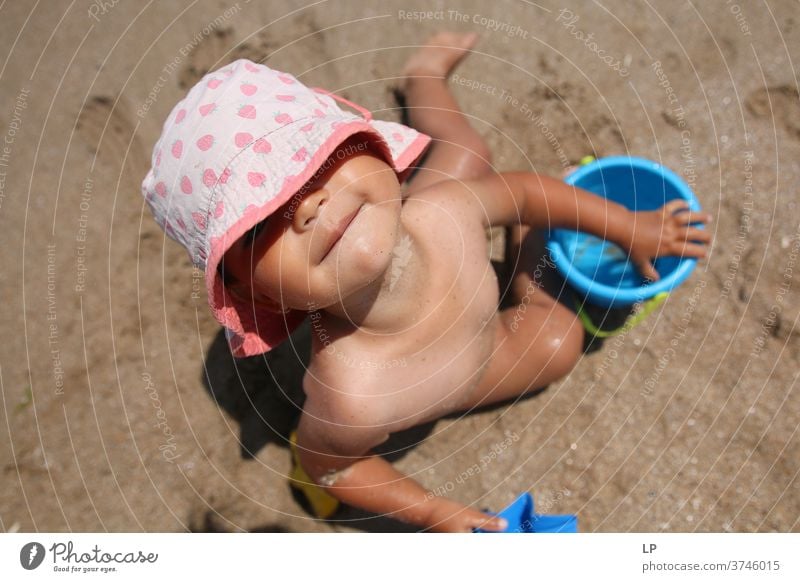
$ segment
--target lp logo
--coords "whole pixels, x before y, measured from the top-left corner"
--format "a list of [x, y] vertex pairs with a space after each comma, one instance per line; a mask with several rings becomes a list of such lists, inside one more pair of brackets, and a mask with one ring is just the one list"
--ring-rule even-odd
[[45, 549], [42, 544], [35, 542], [30, 542], [23, 546], [20, 552], [20, 562], [23, 568], [27, 570], [32, 570], [38, 567], [44, 559], [45, 555]]

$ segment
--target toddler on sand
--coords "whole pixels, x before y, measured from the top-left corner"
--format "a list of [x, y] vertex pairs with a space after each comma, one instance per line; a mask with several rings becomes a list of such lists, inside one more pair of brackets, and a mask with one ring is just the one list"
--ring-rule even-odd
[[[338, 96], [302, 85], [295, 77], [243, 59], [206, 75], [170, 113], [153, 154], [153, 166], [142, 187], [157, 222], [188, 250], [194, 263], [205, 270], [210, 309], [225, 328], [234, 355], [247, 356], [266, 352], [285, 339], [309, 315], [312, 321], [312, 358], [302, 382], [307, 397], [295, 436], [299, 462], [313, 481], [341, 502], [435, 531], [503, 530], [502, 520], [429, 491], [371, 451], [393, 433], [449, 414], [508, 400], [566, 376], [582, 354], [584, 331], [576, 316], [534, 282], [537, 229], [556, 227], [579, 229], [605, 238], [625, 249], [644, 277], [658, 278], [650, 260], [665, 255], [704, 257], [711, 236], [692, 224], [711, 220], [709, 214], [689, 211], [683, 201], [671, 201], [659, 210], [638, 213], [552, 178], [528, 172], [495, 173], [488, 148], [460, 110], [447, 86], [448, 75], [478, 39], [474, 34], [439, 33], [414, 55], [405, 66], [405, 95], [411, 126], [375, 120], [359, 106], [360, 116], [340, 108]], [[487, 255], [486, 227], [509, 226], [512, 307], [498, 311], [499, 283]], [[409, 174], [426, 151], [424, 163], [408, 182]], [[527, 305], [522, 318], [515, 316], [523, 299]]]

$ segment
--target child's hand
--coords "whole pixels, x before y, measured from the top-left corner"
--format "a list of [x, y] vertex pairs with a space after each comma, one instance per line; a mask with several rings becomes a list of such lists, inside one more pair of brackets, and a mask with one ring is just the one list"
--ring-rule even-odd
[[691, 223], [709, 223], [713, 219], [708, 212], [688, 212], [688, 202], [684, 200], [672, 200], [656, 211], [632, 212], [631, 235], [626, 248], [631, 260], [645, 278], [656, 282], [660, 277], [651, 262], [652, 258], [669, 255], [702, 258], [706, 256], [707, 244], [711, 242], [711, 232], [693, 227]]
[[504, 531], [508, 526], [506, 520], [486, 514], [446, 498], [437, 497], [429, 501], [431, 508], [427, 522], [431, 532], [471, 533], [474, 529], [479, 528], [489, 531]]

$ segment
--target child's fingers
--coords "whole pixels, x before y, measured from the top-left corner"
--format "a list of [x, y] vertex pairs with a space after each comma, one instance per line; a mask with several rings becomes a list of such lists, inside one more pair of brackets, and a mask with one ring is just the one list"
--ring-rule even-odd
[[709, 213], [703, 212], [685, 212], [675, 215], [674, 218], [679, 224], [686, 225], [697, 222], [708, 223], [712, 221], [712, 217]]
[[682, 245], [679, 244], [677, 249], [675, 250], [675, 254], [678, 254], [684, 257], [705, 258], [707, 252], [707, 248], [705, 245], [692, 243], [686, 243]]
[[660, 277], [657, 271], [649, 259], [641, 259], [635, 263], [641, 275], [651, 281], [658, 281]]
[[706, 230], [690, 227], [685, 229], [685, 239], [688, 241], [694, 241], [706, 243], [710, 243], [712, 239], [712, 236], [710, 232]]
[[664, 209], [670, 214], [677, 212], [679, 210], [684, 209], [689, 207], [689, 201], [682, 199], [676, 199], [668, 202], [664, 205]]
[[494, 531], [498, 532], [506, 530], [508, 527], [508, 523], [504, 518], [486, 516], [488, 519], [477, 518], [473, 527], [482, 529], [488, 531]]

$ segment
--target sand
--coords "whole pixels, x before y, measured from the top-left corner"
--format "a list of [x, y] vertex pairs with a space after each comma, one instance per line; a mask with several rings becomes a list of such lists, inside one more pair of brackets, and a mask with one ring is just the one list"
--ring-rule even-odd
[[0, 531], [380, 531], [409, 529], [386, 519], [346, 509], [332, 523], [313, 520], [292, 497], [286, 479], [291, 464], [285, 438], [301, 406], [302, 338], [269, 359], [234, 363], [206, 306], [202, 281], [179, 246], [164, 237], [142, 203], [139, 188], [163, 120], [172, 106], [205, 71], [244, 56], [290, 71], [311, 85], [322, 85], [370, 108], [378, 118], [400, 119], [392, 91], [411, 48], [439, 28], [480, 32], [483, 37], [452, 83], [460, 103], [491, 146], [499, 170], [531, 170], [555, 175], [585, 155], [633, 154], [662, 161], [689, 182], [713, 217], [714, 249], [689, 280], [644, 324], [587, 354], [571, 374], [533, 398], [433, 424], [394, 438], [388, 449], [397, 466], [428, 487], [466, 503], [498, 510], [524, 490], [532, 490], [540, 512], [578, 514], [580, 531], [800, 531], [798, 356], [800, 117], [797, 74], [800, 40], [796, 2], [632, 3], [575, 4], [568, 10], [554, 2], [334, 2], [306, 9], [294, 2], [202, 2], [196, 4], [113, 2], [6, 3], [0, 11], [0, 104], [0, 229], [3, 344], [0, 350], [2, 409]]

